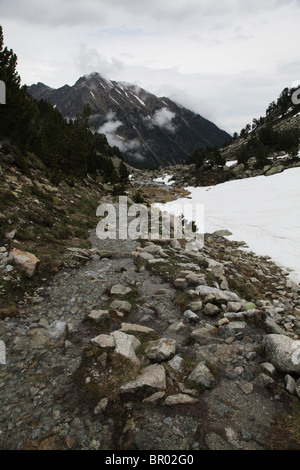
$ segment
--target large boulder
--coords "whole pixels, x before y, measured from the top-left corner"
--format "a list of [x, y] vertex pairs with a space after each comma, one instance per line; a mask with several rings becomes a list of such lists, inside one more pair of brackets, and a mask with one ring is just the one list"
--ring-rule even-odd
[[264, 349], [269, 361], [276, 367], [279, 371], [287, 373], [292, 373], [300, 375], [300, 341], [296, 341], [287, 336], [283, 335], [275, 334], [269, 334], [264, 338], [263, 343]]
[[26, 252], [21, 251], [17, 249], [13, 249], [9, 254], [13, 257], [13, 261], [15, 265], [20, 267], [20, 269], [24, 271], [28, 277], [33, 277], [40, 262], [40, 260], [34, 255], [32, 253]]

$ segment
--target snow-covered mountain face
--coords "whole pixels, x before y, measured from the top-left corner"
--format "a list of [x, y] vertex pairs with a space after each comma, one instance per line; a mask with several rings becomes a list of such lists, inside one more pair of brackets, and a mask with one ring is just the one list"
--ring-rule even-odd
[[80, 78], [73, 87], [66, 85], [58, 89], [52, 89], [41, 83], [28, 88], [29, 93], [35, 100], [48, 99], [66, 117], [71, 118], [83, 111], [84, 105], [89, 104], [92, 110], [91, 123], [95, 131], [106, 135], [110, 145], [119, 147], [128, 162], [135, 167], [144, 168], [184, 163], [189, 155], [197, 148], [215, 145], [220, 146], [230, 138], [229, 134], [218, 128], [215, 124], [166, 98], [159, 98], [139, 87], [122, 82], [108, 81], [99, 74], [95, 73]]

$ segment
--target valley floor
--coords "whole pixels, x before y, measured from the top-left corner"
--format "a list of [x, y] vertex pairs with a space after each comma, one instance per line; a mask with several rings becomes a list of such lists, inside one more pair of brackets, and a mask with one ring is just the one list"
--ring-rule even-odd
[[49, 283], [37, 289], [34, 295], [21, 302], [18, 317], [4, 319], [0, 324], [0, 337], [6, 344], [6, 365], [0, 366], [0, 397], [2, 408], [0, 419], [0, 449], [185, 450], [221, 450], [300, 449], [299, 422], [300, 370], [290, 362], [283, 371], [277, 365], [279, 351], [269, 352], [265, 346], [266, 339], [275, 333], [283, 341], [296, 343], [300, 333], [300, 291], [273, 262], [240, 250], [240, 244], [229, 241], [218, 235], [207, 235], [204, 248], [199, 251], [189, 251], [173, 240], [156, 243], [108, 240], [101, 241], [91, 232], [92, 259], [77, 269], [62, 269]]

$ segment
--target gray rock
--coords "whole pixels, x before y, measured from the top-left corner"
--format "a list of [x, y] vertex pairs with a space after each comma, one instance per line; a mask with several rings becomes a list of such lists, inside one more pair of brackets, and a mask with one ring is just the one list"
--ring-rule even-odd
[[170, 245], [173, 249], [177, 250], [181, 250], [182, 247], [181, 246], [180, 242], [176, 239], [172, 239], [170, 243]]
[[123, 312], [128, 313], [131, 311], [132, 307], [130, 303], [126, 301], [119, 300], [115, 300], [110, 304], [110, 308], [115, 310]]
[[101, 347], [102, 348], [114, 348], [115, 346], [115, 340], [113, 336], [111, 335], [102, 334], [98, 336], [91, 339], [91, 343], [92, 343]]
[[199, 286], [195, 288], [195, 292], [200, 295], [205, 296], [213, 293], [214, 297], [219, 296], [218, 299], [222, 299], [226, 302], [232, 301], [235, 302], [240, 302], [240, 299], [237, 294], [227, 290], [222, 290], [217, 288], [206, 286]]
[[233, 302], [229, 301], [227, 305], [227, 310], [228, 312], [232, 312], [236, 313], [240, 311], [241, 310], [243, 306], [241, 302]]
[[300, 375], [300, 341], [296, 341], [284, 335], [270, 334], [265, 337], [263, 341], [263, 346], [266, 354], [270, 362], [280, 371], [290, 373], [294, 373]]
[[14, 239], [16, 232], [16, 230], [12, 230], [11, 232], [7, 233], [6, 232], [6, 237], [10, 239]]
[[284, 166], [280, 165], [279, 165], [277, 166], [276, 166], [272, 168], [266, 172], [266, 176], [271, 176], [275, 174], [280, 173], [284, 170]]
[[273, 364], [272, 364], [268, 362], [265, 362], [260, 364], [260, 367], [267, 372], [272, 375], [275, 375], [276, 371], [276, 369]]
[[268, 316], [265, 320], [265, 323], [267, 331], [268, 332], [271, 334], [283, 335], [287, 335], [287, 332], [286, 332], [278, 325], [277, 324], [273, 318], [269, 317]]
[[244, 441], [248, 441], [252, 440], [253, 436], [252, 433], [251, 433], [247, 430], [246, 429], [242, 429], [241, 432], [241, 436]]
[[219, 333], [222, 337], [227, 338], [234, 337], [239, 333], [244, 333], [245, 330], [247, 326], [246, 322], [238, 321], [234, 321], [227, 324], [219, 326]]
[[108, 319], [110, 318], [110, 316], [108, 310], [92, 310], [87, 316], [88, 319], [93, 321], [96, 323], [102, 323]]
[[167, 259], [166, 261], [164, 258], [154, 258], [156, 259], [149, 260], [147, 261], [149, 265], [152, 265], [160, 263], [167, 263]]
[[218, 230], [214, 232], [213, 233], [214, 236], [220, 236], [224, 237], [227, 236], [231, 236], [232, 234], [233, 233], [226, 229], [222, 229], [224, 230]]
[[48, 329], [48, 333], [51, 338], [57, 339], [63, 336], [65, 332], [66, 328], [66, 322], [61, 322], [63, 321], [56, 320], [50, 325]]
[[295, 389], [296, 393], [300, 399], [300, 379], [298, 379], [295, 384]]
[[274, 379], [273, 379], [268, 375], [264, 373], [260, 373], [255, 380], [254, 383], [262, 387], [266, 387], [271, 384], [273, 384], [275, 383]]
[[132, 332], [139, 332], [148, 334], [153, 333], [156, 331], [153, 329], [142, 325], [129, 323], [122, 323], [121, 326], [121, 331], [127, 332], [131, 331]]
[[250, 395], [253, 391], [253, 387], [254, 389], [253, 383], [245, 383], [240, 385], [240, 389], [242, 390], [245, 395]]
[[108, 404], [108, 398], [104, 397], [106, 398], [101, 399], [99, 403], [96, 406], [94, 410], [94, 414], [96, 415], [104, 411], [105, 411], [106, 408]]
[[50, 339], [49, 335], [45, 329], [43, 328], [35, 328], [28, 331], [28, 335], [30, 336], [29, 343], [29, 348], [32, 349], [45, 347], [49, 345], [50, 343]]
[[186, 276], [186, 280], [187, 280], [189, 286], [197, 286], [202, 284], [205, 283], [205, 275], [203, 274], [194, 273], [190, 273]]
[[200, 385], [201, 385], [208, 389], [212, 388], [216, 383], [215, 379], [208, 368], [205, 366], [204, 362], [200, 362], [196, 367], [191, 373], [189, 376], [189, 379]]
[[161, 247], [155, 244], [149, 244], [149, 245], [141, 249], [141, 252], [145, 252], [153, 254], [157, 254], [162, 252], [162, 251]]
[[242, 163], [237, 165], [233, 167], [232, 166], [232, 171], [235, 176], [236, 174], [236, 176], [244, 171], [245, 167], [246, 166]]
[[12, 265], [8, 264], [4, 267], [6, 268], [3, 270], [7, 273], [8, 273], [12, 272], [14, 268], [13, 267]]
[[187, 307], [194, 312], [198, 312], [198, 311], [202, 310], [203, 305], [201, 300], [198, 301], [190, 302]]
[[120, 391], [122, 393], [134, 393], [139, 390], [146, 386], [154, 389], [165, 390], [166, 388], [166, 374], [165, 370], [163, 366], [159, 364], [154, 364], [145, 368], [137, 379], [124, 384], [121, 386]]
[[115, 352], [138, 364], [140, 363], [139, 359], [136, 356], [135, 351], [141, 344], [139, 340], [135, 336], [127, 334], [118, 330], [110, 334], [113, 336], [116, 345]]
[[221, 311], [219, 307], [211, 303], [207, 303], [204, 308], [203, 313], [208, 316], [213, 316], [217, 315]]
[[165, 405], [171, 406], [183, 404], [185, 405], [188, 404], [194, 404], [198, 402], [198, 399], [190, 396], [186, 394], [180, 393], [179, 394], [168, 396], [165, 400]]
[[143, 402], [144, 403], [154, 404], [155, 403], [161, 399], [165, 396], [165, 392], [161, 391], [162, 392], [157, 392], [152, 395], [151, 396], [144, 399]]
[[174, 282], [175, 287], [182, 290], [186, 289], [188, 287], [188, 283], [186, 279], [184, 278], [177, 278]]
[[293, 377], [292, 377], [288, 374], [286, 374], [285, 379], [286, 385], [286, 389], [291, 395], [295, 394], [296, 388], [296, 382]]
[[203, 328], [198, 328], [192, 331], [191, 336], [191, 338], [195, 340], [198, 343], [202, 345], [209, 344], [211, 341], [211, 337], [209, 329], [205, 327], [201, 327]]
[[174, 370], [178, 371], [178, 372], [182, 371], [183, 365], [183, 358], [178, 355], [177, 355], [172, 358], [172, 359], [168, 361], [168, 365]]
[[131, 288], [120, 284], [116, 284], [118, 285], [115, 285], [111, 288], [110, 293], [113, 295], [125, 295], [131, 292], [132, 290]]
[[154, 257], [151, 253], [147, 252], [138, 252], [137, 255], [138, 259], [139, 257], [140, 259], [146, 261], [155, 259], [154, 258]]
[[183, 314], [184, 318], [186, 319], [192, 323], [198, 323], [200, 320], [199, 316], [197, 314], [190, 310], [186, 310]]
[[148, 359], [158, 362], [160, 362], [171, 359], [175, 355], [176, 349], [176, 342], [174, 339], [166, 338], [162, 338], [155, 341], [151, 341], [148, 345], [145, 350], [145, 354]]

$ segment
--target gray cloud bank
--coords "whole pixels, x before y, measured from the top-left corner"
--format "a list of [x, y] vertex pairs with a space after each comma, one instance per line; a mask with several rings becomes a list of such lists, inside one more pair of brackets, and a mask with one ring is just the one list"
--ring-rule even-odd
[[[18, 67], [23, 83], [30, 84], [41, 81], [52, 87], [60, 87], [67, 83], [71, 85], [82, 75], [97, 71], [106, 78], [136, 84], [159, 96], [166, 96], [213, 121], [220, 127], [230, 132], [238, 131], [248, 122], [264, 113], [269, 103], [277, 98], [284, 87], [289, 86], [299, 77], [300, 9], [300, 0], [221, 0], [213, 2], [209, 0], [138, 0], [51, 0], [0, 0], [1, 24], [4, 29], [5, 45], [14, 49], [18, 57]], [[157, 126], [161, 121], [172, 129], [173, 123], [168, 115], [160, 114], [157, 118]]]

